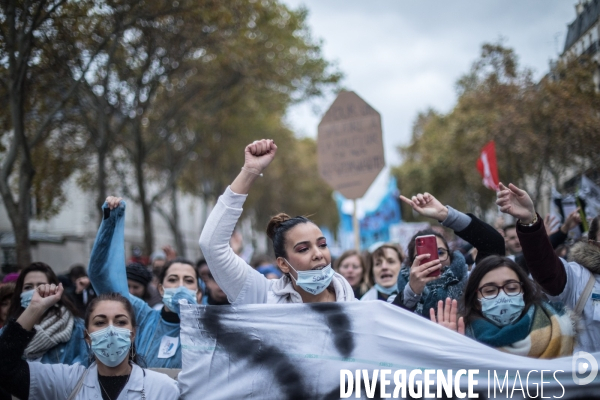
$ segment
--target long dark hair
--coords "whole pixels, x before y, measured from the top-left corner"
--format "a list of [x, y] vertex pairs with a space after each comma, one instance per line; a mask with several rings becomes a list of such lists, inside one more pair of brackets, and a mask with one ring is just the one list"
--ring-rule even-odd
[[447, 241], [443, 235], [437, 232], [432, 229], [426, 229], [417, 232], [411, 239], [408, 244], [407, 249], [408, 253], [408, 257], [406, 261], [407, 266], [411, 266], [416, 256], [417, 256], [416, 251], [415, 239], [419, 236], [429, 235], [433, 235], [441, 239], [448, 250], [449, 258], [450, 256], [450, 262], [454, 261], [453, 260], [453, 255], [451, 251]]
[[[129, 317], [135, 332], [137, 329], [137, 324], [135, 315], [135, 311], [130, 301], [119, 293], [104, 293], [93, 299], [88, 305], [85, 312], [84, 321], [86, 330], [89, 332], [90, 317], [99, 303], [105, 301], [109, 301], [118, 302], [122, 304]], [[145, 366], [145, 362], [141, 356], [136, 352], [135, 339], [131, 344], [131, 348], [129, 352], [129, 360], [139, 365]], [[93, 352], [91, 356], [93, 359]]]
[[466, 284], [461, 302], [461, 313], [464, 318], [465, 324], [469, 325], [475, 320], [483, 317], [481, 310], [480, 302], [478, 298], [478, 290], [481, 281], [486, 274], [498, 268], [507, 267], [514, 271], [522, 285], [523, 297], [525, 305], [522, 316], [526, 313], [530, 306], [540, 304], [544, 298], [538, 285], [532, 281], [521, 267], [509, 258], [495, 255], [487, 257], [477, 265], [472, 271]]
[[[27, 275], [31, 272], [41, 272], [46, 275], [49, 284], [54, 284], [58, 286], [60, 282], [50, 266], [42, 262], [34, 262], [24, 269], [21, 272], [15, 284], [15, 289], [11, 300], [11, 304], [8, 313], [8, 318], [18, 318], [25, 309], [21, 305], [21, 301], [20, 296], [23, 291], [24, 281]], [[64, 306], [73, 316], [81, 317], [80, 313], [65, 293], [63, 293], [62, 298], [57, 302], [58, 307], [50, 307], [42, 318], [46, 318], [46, 315], [53, 314], [60, 316], [60, 306]]]

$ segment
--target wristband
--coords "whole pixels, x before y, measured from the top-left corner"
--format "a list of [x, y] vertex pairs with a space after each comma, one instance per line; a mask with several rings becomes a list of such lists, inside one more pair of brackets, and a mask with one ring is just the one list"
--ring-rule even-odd
[[526, 227], [531, 227], [535, 224], [536, 224], [538, 220], [537, 213], [536, 213], [532, 222], [528, 224], [525, 224], [518, 220], [518, 224], [521, 226]]

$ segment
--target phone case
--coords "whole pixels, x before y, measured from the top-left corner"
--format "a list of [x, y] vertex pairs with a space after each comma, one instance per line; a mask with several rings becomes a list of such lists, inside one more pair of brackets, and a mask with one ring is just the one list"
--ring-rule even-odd
[[[425, 235], [416, 237], [415, 242], [417, 255], [430, 254], [430, 257], [425, 259], [419, 263], [422, 264], [435, 260], [439, 258], [437, 250], [437, 241], [435, 235]], [[438, 276], [441, 274], [441, 270], [436, 270], [427, 276]]]

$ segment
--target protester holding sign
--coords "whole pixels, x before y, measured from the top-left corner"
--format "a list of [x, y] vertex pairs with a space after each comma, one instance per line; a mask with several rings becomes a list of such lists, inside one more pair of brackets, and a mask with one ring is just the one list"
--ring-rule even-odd
[[598, 221], [594, 220], [594, 231], [590, 230], [587, 243], [581, 244], [571, 250], [572, 261], [568, 262], [558, 257], [554, 252], [540, 216], [536, 213], [533, 202], [527, 192], [518, 188], [512, 184], [507, 187], [501, 184], [497, 196], [497, 203], [502, 211], [518, 219], [517, 230], [523, 251], [524, 256], [532, 276], [542, 287], [547, 294], [560, 301], [564, 302], [566, 306], [574, 310], [576, 316], [581, 316], [585, 328], [581, 332], [574, 351], [599, 352], [600, 347], [600, 307], [597, 302], [600, 297], [600, 284], [599, 280], [600, 266], [600, 250], [595, 246], [600, 239], [598, 235]]
[[80, 364], [71, 365], [61, 364], [45, 364], [23, 360], [22, 357], [28, 344], [36, 335], [34, 328], [35, 323], [59, 302], [63, 294], [62, 284], [43, 284], [35, 288], [30, 303], [17, 320], [11, 320], [0, 337], [0, 387], [17, 397], [23, 399], [117, 399], [124, 390], [128, 399], [179, 399], [179, 390], [175, 381], [163, 374], [140, 368], [137, 364], [137, 357], [133, 343], [136, 333], [136, 320], [131, 304], [122, 296], [116, 293], [101, 295], [90, 302], [86, 311], [85, 322], [85, 340], [90, 347], [95, 361], [87, 368]]
[[92, 251], [88, 272], [95, 291], [99, 294], [117, 292], [130, 301], [135, 311], [135, 317], [138, 322], [138, 332], [135, 339], [137, 350], [144, 358], [149, 368], [182, 368], [181, 347], [179, 341], [180, 328], [179, 307], [179, 300], [185, 300], [189, 303], [199, 303], [203, 293], [199, 289], [196, 268], [192, 262], [181, 258], [176, 258], [167, 262], [161, 269], [158, 288], [164, 307], [160, 310], [152, 309], [145, 301], [129, 293], [128, 283], [124, 252], [124, 225], [126, 204], [121, 198], [109, 196], [103, 206], [104, 218], [99, 229]]
[[464, 291], [464, 297], [461, 302], [462, 316], [457, 319], [457, 302], [448, 298], [445, 303], [440, 300], [438, 304], [437, 320], [434, 309], [429, 310], [431, 320], [468, 336], [480, 342], [508, 353], [535, 358], [554, 358], [572, 355], [575, 337], [573, 313], [560, 304], [553, 304], [543, 300], [543, 296], [535, 283], [530, 280], [522, 268], [509, 258], [497, 256], [489, 256], [478, 264], [470, 276]]
[[[79, 314], [75, 306], [66, 295], [65, 296], [56, 302], [54, 307], [47, 309], [34, 323], [34, 335], [25, 348], [23, 354], [26, 360], [33, 361], [40, 361], [45, 364], [53, 364], [57, 363], [68, 364], [80, 363], [84, 365], [88, 365], [87, 352], [87, 345], [83, 339], [84, 329], [83, 320], [75, 316]], [[16, 282], [8, 313], [8, 320], [19, 318], [27, 308], [38, 287], [46, 285], [58, 285], [59, 281], [51, 267], [41, 262], [34, 262], [22, 271]]]
[[277, 265], [284, 274], [280, 279], [270, 280], [251, 267], [232, 250], [229, 243], [236, 224], [242, 212], [242, 206], [252, 185], [273, 160], [278, 149], [273, 141], [264, 139], [250, 144], [245, 148], [245, 161], [240, 173], [219, 199], [206, 222], [199, 241], [201, 249], [213, 276], [232, 304], [330, 302], [355, 301], [353, 289], [345, 279], [331, 268], [331, 257], [325, 237], [318, 227], [305, 217], [291, 217], [282, 213], [272, 218], [267, 227], [267, 234], [272, 241]]
[[[414, 311], [425, 317], [429, 317], [430, 309], [438, 304], [438, 300], [444, 300], [448, 297], [458, 300], [462, 295], [468, 276], [468, 267], [463, 256], [459, 251], [451, 252], [447, 242], [442, 235], [432, 230], [425, 230], [417, 233], [410, 241], [408, 247], [408, 257], [413, 266], [403, 268], [398, 279], [398, 289], [399, 295], [393, 300], [394, 304]], [[477, 250], [476, 263], [491, 255], [504, 255], [505, 251], [504, 240], [496, 229], [470, 214], [465, 214], [442, 204], [432, 195], [428, 193], [420, 193], [409, 199], [400, 195], [401, 200], [412, 207], [415, 211], [424, 216], [436, 220], [446, 227], [453, 229], [457, 235], [474, 246]], [[435, 235], [438, 246], [438, 255], [440, 263], [436, 265], [434, 261], [420, 265], [421, 256], [417, 256], [415, 252], [415, 237], [423, 235]], [[428, 276], [433, 272], [441, 268], [442, 272], [439, 276]]]

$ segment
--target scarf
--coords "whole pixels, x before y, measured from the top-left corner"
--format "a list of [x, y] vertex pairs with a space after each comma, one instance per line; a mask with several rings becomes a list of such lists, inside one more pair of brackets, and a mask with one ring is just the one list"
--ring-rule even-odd
[[[458, 300], [461, 297], [468, 278], [468, 269], [463, 255], [456, 250], [453, 254], [451, 264], [445, 268], [439, 278], [430, 282], [426, 285], [414, 312], [423, 316], [429, 319], [429, 311], [431, 307], [437, 310], [437, 305], [439, 300], [445, 301], [447, 297]], [[410, 278], [410, 267], [403, 267], [400, 271], [398, 278], [398, 292], [402, 293]]]
[[535, 358], [554, 358], [568, 356], [573, 353], [575, 334], [575, 327], [572, 313], [559, 303], [544, 303], [530, 307], [526, 314], [514, 323], [501, 328], [484, 318], [475, 320], [467, 329], [466, 335], [480, 342], [507, 353]]
[[33, 326], [36, 332], [33, 338], [26, 347], [24, 354], [27, 359], [35, 359], [41, 357], [47, 351], [59, 344], [67, 342], [71, 339], [74, 323], [73, 315], [62, 305], [59, 314], [52, 313], [45, 316], [40, 323]]

